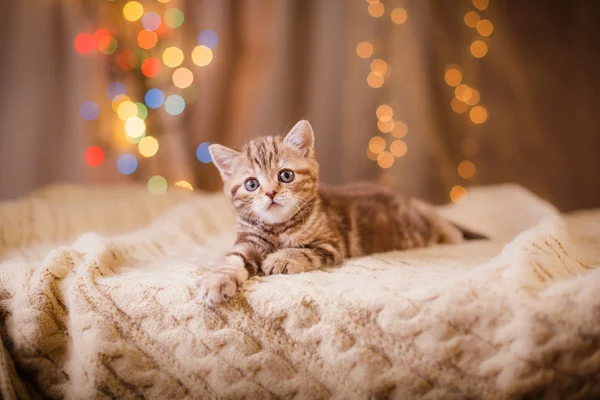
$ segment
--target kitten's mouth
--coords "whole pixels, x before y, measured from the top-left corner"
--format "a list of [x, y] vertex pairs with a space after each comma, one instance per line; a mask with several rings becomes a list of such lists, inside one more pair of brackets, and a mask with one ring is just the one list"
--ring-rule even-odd
[[267, 210], [271, 210], [273, 208], [281, 207], [281, 204], [277, 203], [276, 202], [272, 200], [270, 205], [267, 208]]

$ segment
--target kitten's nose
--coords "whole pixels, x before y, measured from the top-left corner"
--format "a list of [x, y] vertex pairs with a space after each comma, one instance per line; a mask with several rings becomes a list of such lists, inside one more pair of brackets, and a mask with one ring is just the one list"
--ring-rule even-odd
[[267, 197], [268, 197], [273, 200], [276, 195], [277, 195], [277, 192], [273, 191], [270, 191], [265, 193]]

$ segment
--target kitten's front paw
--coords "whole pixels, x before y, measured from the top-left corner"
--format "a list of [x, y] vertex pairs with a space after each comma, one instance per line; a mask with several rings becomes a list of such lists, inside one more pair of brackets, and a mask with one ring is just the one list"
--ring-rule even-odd
[[217, 306], [233, 297], [236, 293], [237, 289], [237, 283], [234, 277], [226, 273], [212, 272], [212, 271], [204, 274], [198, 281], [199, 295], [204, 302], [210, 306], [213, 307]]
[[264, 260], [262, 264], [262, 269], [265, 275], [284, 274], [294, 274], [306, 271], [311, 269], [309, 265], [287, 255], [283, 254], [273, 253]]

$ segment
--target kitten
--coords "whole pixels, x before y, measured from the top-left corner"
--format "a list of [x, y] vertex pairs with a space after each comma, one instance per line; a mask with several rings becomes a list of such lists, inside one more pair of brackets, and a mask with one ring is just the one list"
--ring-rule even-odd
[[217, 267], [203, 275], [199, 280], [200, 295], [208, 305], [214, 306], [234, 296], [239, 286], [251, 276], [262, 271], [265, 275], [280, 274], [293, 274], [320, 268], [340, 265], [346, 258], [385, 251], [416, 248], [438, 243], [460, 243], [464, 238], [461, 229], [440, 217], [431, 206], [413, 199], [408, 200], [374, 184], [358, 184], [336, 187], [319, 185], [319, 166], [315, 157], [313, 129], [308, 121], [299, 121], [285, 137], [265, 137], [252, 140], [239, 151], [215, 144], [209, 147], [210, 154], [224, 181], [226, 195], [230, 198], [237, 215], [237, 239], [232, 249]]

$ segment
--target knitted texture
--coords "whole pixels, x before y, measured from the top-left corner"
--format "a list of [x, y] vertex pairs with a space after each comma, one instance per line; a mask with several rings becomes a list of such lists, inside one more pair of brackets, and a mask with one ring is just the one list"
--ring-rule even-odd
[[[59, 185], [42, 190], [24, 199], [0, 204], [0, 330], [6, 350], [0, 358], [0, 396], [13, 399], [26, 381], [48, 398], [265, 398], [343, 399], [392, 398], [595, 398], [600, 392], [600, 210], [560, 215], [549, 205], [517, 186], [501, 186], [469, 190], [469, 197], [459, 204], [441, 209], [444, 215], [465, 227], [490, 235], [493, 239], [350, 259], [341, 267], [290, 275], [251, 278], [232, 301], [214, 310], [196, 300], [196, 280], [225, 253], [234, 240], [234, 218], [224, 196], [181, 192], [153, 195], [138, 187], [92, 189]], [[23, 380], [15, 379], [8, 353]]]

